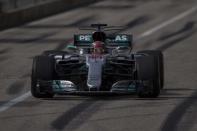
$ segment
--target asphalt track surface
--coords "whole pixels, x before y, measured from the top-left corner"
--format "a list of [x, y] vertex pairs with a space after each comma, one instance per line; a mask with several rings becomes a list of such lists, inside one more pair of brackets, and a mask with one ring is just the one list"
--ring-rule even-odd
[[[197, 67], [197, 9], [197, 2], [193, 0], [105, 0], [89, 6], [69, 11], [19, 27], [0, 32], [0, 131], [63, 131], [156, 131], [196, 131], [197, 129]], [[129, 33], [134, 35], [135, 40], [134, 47], [134, 51], [146, 49], [159, 49], [163, 51], [165, 59], [165, 85], [164, 89], [159, 97], [155, 99], [140, 99], [135, 96], [102, 96], [98, 97], [82, 96], [57, 96], [53, 99], [36, 99], [31, 96], [29, 92], [30, 88], [30, 76], [31, 72], [32, 58], [45, 50], [57, 49], [58, 50], [63, 50], [72, 37], [74, 33], [82, 33], [75, 27], [99, 22], [111, 25], [125, 25], [129, 26], [119, 32], [123, 33]]]

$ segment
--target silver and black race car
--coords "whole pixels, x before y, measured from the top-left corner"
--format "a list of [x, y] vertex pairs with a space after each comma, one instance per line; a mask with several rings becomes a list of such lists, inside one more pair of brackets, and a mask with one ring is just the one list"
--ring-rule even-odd
[[[31, 92], [34, 97], [39, 98], [52, 98], [55, 94], [64, 95], [81, 94], [85, 93], [92, 94], [98, 94], [102, 93], [109, 94], [137, 94], [139, 97], [154, 98], [159, 96], [160, 92], [164, 85], [164, 68], [163, 55], [161, 51], [155, 50], [147, 50], [136, 52], [132, 52], [132, 35], [122, 34], [114, 34], [116, 33], [108, 34], [104, 32], [106, 31], [115, 29], [118, 27], [110, 27], [105, 24], [92, 24], [90, 27], [86, 27], [81, 29], [90, 30], [94, 30], [94, 32], [89, 34], [74, 34], [74, 41], [72, 45], [67, 45], [67, 49], [64, 51], [60, 51], [52, 50], [43, 52], [43, 54], [35, 57], [33, 61], [31, 80]], [[98, 57], [92, 56], [92, 44], [96, 41], [100, 41], [104, 43], [104, 53]]]

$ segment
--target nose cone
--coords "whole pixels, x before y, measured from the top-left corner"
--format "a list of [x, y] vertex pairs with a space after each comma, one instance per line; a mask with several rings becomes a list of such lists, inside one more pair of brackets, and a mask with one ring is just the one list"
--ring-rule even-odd
[[90, 85], [88, 84], [89, 91], [99, 91], [99, 87], [98, 86]]
[[96, 90], [100, 90], [100, 88], [102, 81], [102, 68], [104, 63], [104, 59], [99, 58], [95, 57], [97, 58], [94, 58], [91, 56], [87, 57], [86, 58], [86, 64], [87, 64], [89, 69], [88, 70], [87, 86], [89, 87], [89, 90], [97, 88], [96, 89]]
[[101, 79], [100, 81], [97, 77], [97, 79], [91, 78], [89, 78], [87, 82], [87, 85], [90, 91], [98, 91], [100, 89], [101, 81]]

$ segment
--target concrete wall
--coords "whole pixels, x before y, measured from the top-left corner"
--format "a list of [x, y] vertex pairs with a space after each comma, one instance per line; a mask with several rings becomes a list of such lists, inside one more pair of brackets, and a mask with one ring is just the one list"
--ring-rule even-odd
[[0, 13], [2, 13], [2, 3], [0, 1]]
[[57, 0], [0, 0], [0, 4], [1, 2], [3, 6], [2, 7], [2, 12], [9, 12], [18, 10], [31, 7], [34, 6], [36, 6], [40, 4], [44, 4], [55, 1], [59, 1]]
[[0, 3], [2, 3], [0, 9], [0, 30], [6, 29], [10, 27], [16, 26], [41, 18], [54, 14], [80, 6], [84, 6], [92, 3], [97, 1], [99, 0], [0, 0]]

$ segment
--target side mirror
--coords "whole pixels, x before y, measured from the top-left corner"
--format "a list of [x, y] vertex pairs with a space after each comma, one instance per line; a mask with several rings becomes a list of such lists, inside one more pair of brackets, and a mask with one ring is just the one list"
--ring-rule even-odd
[[67, 44], [66, 49], [71, 50], [77, 50], [77, 47], [73, 45], [68, 45]]
[[68, 45], [67, 44], [66, 49], [68, 52], [73, 52], [73, 53], [78, 51], [78, 50], [77, 46], [72, 45]]

